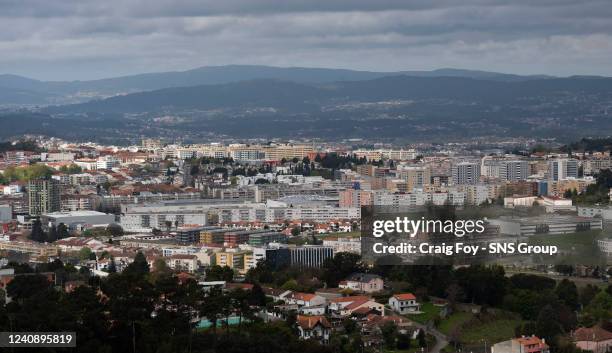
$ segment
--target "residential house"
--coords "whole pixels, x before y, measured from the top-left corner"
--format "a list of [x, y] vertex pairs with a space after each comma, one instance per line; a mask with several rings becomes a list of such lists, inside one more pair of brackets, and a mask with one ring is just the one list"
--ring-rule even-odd
[[515, 338], [510, 340], [504, 341], [494, 344], [491, 348], [491, 353], [549, 353], [550, 351], [549, 347], [544, 340], [536, 336], [523, 336], [525, 337]]
[[354, 273], [345, 280], [340, 282], [339, 287], [343, 289], [348, 289], [365, 293], [372, 293], [382, 291], [384, 286], [384, 280], [379, 276], [374, 274]]
[[286, 304], [295, 304], [299, 307], [306, 307], [317, 306], [326, 304], [326, 299], [323, 297], [315, 294], [309, 293], [295, 292], [291, 292], [282, 299]]
[[199, 267], [198, 263], [198, 259], [196, 255], [184, 254], [175, 254], [165, 259], [168, 264], [168, 266], [174, 270], [186, 271], [191, 273], [196, 271]]
[[590, 328], [581, 327], [572, 332], [572, 338], [575, 344], [578, 348], [596, 353], [604, 353], [612, 351], [612, 332], [609, 331], [599, 326], [594, 326]]
[[327, 319], [323, 316], [319, 315], [310, 316], [302, 315], [298, 315], [296, 319], [297, 327], [299, 334], [300, 339], [311, 339], [316, 340], [324, 344], [328, 343], [331, 332], [331, 325]]
[[366, 296], [349, 296], [347, 297], [342, 297], [331, 299], [329, 305], [329, 309], [334, 315], [343, 317], [352, 315], [356, 311], [363, 308], [366, 308], [370, 310], [374, 310], [384, 316], [384, 305], [375, 301], [371, 298]]
[[415, 295], [411, 293], [404, 293], [400, 294], [395, 294], [389, 298], [388, 303], [392, 310], [401, 314], [416, 313], [420, 312], [420, 305], [417, 301]]

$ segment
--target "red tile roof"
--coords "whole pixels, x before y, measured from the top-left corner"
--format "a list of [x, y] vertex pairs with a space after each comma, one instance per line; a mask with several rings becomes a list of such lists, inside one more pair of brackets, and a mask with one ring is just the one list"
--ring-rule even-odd
[[612, 340], [612, 332], [606, 330], [599, 326], [595, 326], [588, 328], [580, 327], [571, 334], [575, 341], [587, 341], [598, 342], [608, 340]]
[[404, 293], [400, 294], [395, 294], [392, 296], [399, 300], [403, 301], [408, 300], [416, 300], [416, 296], [414, 294], [410, 293]]
[[296, 320], [298, 325], [304, 329], [310, 330], [314, 328], [317, 324], [321, 324], [322, 326], [327, 328], [331, 328], [331, 324], [329, 322], [325, 317], [320, 315], [312, 316], [298, 315]]

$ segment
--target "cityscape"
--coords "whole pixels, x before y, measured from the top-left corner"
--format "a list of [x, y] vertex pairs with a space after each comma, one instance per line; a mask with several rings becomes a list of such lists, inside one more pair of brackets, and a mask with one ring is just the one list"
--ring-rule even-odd
[[[46, 289], [63, 292], [62, 300], [92, 300], [100, 305], [97, 320], [113, 313], [113, 305], [131, 305], [133, 288], [112, 288], [114, 281], [127, 280], [126, 287], [146, 280], [153, 295], [171, 296], [169, 300], [151, 296], [143, 309], [185, 324], [177, 344], [186, 333], [208, 343], [210, 332], [228, 330], [220, 340], [238, 327], [260, 323], [273, 328], [287, 327], [291, 339], [317, 342], [310, 349], [390, 351], [417, 350], [444, 351], [488, 349], [495, 352], [529, 349], [548, 352], [552, 344], [565, 351], [609, 346], [609, 333], [604, 325], [610, 316], [612, 239], [606, 229], [612, 219], [611, 194], [612, 179], [610, 150], [598, 151], [612, 142], [607, 139], [581, 141], [582, 148], [518, 144], [510, 152], [505, 144], [476, 147], [468, 144], [364, 147], [360, 140], [351, 144], [313, 142], [252, 144], [242, 143], [178, 144], [145, 137], [139, 145], [117, 146], [71, 142], [51, 137], [31, 136], [2, 144], [1, 249], [4, 316], [27, 312], [28, 321], [19, 323], [25, 329], [40, 319], [23, 306]], [[362, 260], [362, 207], [383, 207], [410, 212], [434, 206], [461, 211], [479, 209], [487, 215], [487, 237], [558, 241], [562, 250], [552, 263], [540, 262], [536, 256], [506, 263], [466, 267], [447, 265], [386, 266]], [[150, 338], [142, 330], [160, 329], [154, 317], [151, 322], [139, 324], [139, 332], [121, 331], [115, 341], [136, 339], [137, 348]], [[589, 248], [588, 259], [573, 259], [580, 246]], [[107, 290], [127, 290], [114, 299]], [[120, 327], [98, 327], [109, 335]], [[228, 307], [207, 308], [209, 300]], [[77, 327], [77, 343], [83, 338]]]
[[603, 0], [497, 1], [493, 0], [421, 1], [303, 0], [164, 1], [166, 0], [0, 1], [0, 196], [0, 352], [215, 353], [612, 353], [612, 26], [612, 6]]

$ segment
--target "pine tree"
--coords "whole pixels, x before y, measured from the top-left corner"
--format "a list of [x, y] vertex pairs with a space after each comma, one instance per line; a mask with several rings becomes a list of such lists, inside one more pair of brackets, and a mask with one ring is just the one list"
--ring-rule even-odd
[[42, 228], [41, 220], [37, 219], [32, 223], [32, 228], [30, 237], [33, 241], [40, 242], [45, 242], [46, 240], [46, 236]]
[[52, 225], [47, 236], [47, 241], [49, 242], [53, 242], [57, 240], [58, 240], [58, 236], [57, 227], [54, 225]]
[[68, 229], [64, 223], [59, 223], [59, 224], [57, 227], [57, 237], [58, 239], [62, 239], [68, 237], [69, 235]]

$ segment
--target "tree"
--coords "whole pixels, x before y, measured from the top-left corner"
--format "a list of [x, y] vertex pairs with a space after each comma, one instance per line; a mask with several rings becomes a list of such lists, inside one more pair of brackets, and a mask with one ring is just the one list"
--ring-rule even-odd
[[21, 275], [17, 276], [11, 280], [6, 287], [6, 294], [14, 300], [22, 301], [46, 290], [50, 288], [50, 284], [46, 277], [38, 274], [33, 274], [31, 275]]
[[323, 275], [323, 279], [329, 287], [333, 287], [337, 286], [338, 282], [353, 273], [364, 271], [364, 266], [361, 260], [361, 256], [357, 254], [345, 252], [336, 253], [333, 258], [327, 259], [323, 264], [324, 273]]
[[43, 230], [42, 229], [42, 225], [40, 220], [39, 219], [35, 219], [32, 224], [32, 228], [30, 236], [30, 239], [37, 242], [45, 242], [46, 240], [46, 236]]
[[596, 286], [592, 284], [588, 284], [580, 289], [580, 304], [584, 307], [588, 306], [594, 297], [596, 296], [600, 289]]
[[150, 270], [149, 265], [143, 253], [139, 251], [136, 255], [133, 262], [127, 266], [124, 272], [127, 275], [132, 275], [138, 277], [143, 277], [148, 274]]
[[53, 224], [49, 230], [49, 232], [47, 237], [47, 241], [50, 242], [50, 243], [55, 241], [58, 240], [58, 234], [56, 226]]
[[214, 265], [206, 269], [205, 273], [205, 277], [207, 281], [224, 281], [228, 282], [232, 281], [234, 274], [233, 270], [227, 266], [222, 267], [218, 265]]
[[426, 338], [426, 336], [424, 330], [420, 329], [417, 335], [417, 340], [419, 347], [423, 348], [424, 347], [427, 345]]
[[547, 342], [553, 342], [553, 339], [558, 335], [563, 333], [563, 328], [559, 322], [557, 314], [551, 305], [545, 305], [542, 309], [538, 315], [536, 322], [536, 335], [541, 338], [545, 338]]
[[249, 303], [252, 305], [262, 307], [266, 305], [267, 299], [266, 301], [266, 296], [261, 286], [257, 283], [255, 283], [252, 289], [249, 293]]
[[396, 346], [397, 327], [395, 323], [392, 321], [387, 321], [382, 325], [381, 330], [382, 337], [386, 347], [393, 348]]
[[86, 247], [83, 247], [79, 252], [79, 258], [83, 261], [89, 260], [93, 258], [94, 259], [95, 259], [95, 255], [90, 248]]
[[151, 278], [153, 281], [155, 283], [161, 280], [172, 276], [172, 270], [168, 265], [164, 259], [160, 258], [159, 258], [154, 261], [153, 266], [151, 273]]
[[567, 279], [563, 279], [557, 286], [555, 290], [555, 293], [559, 298], [562, 301], [571, 309], [576, 309], [578, 306], [578, 291], [576, 285], [572, 282]]
[[405, 333], [402, 333], [397, 335], [397, 344], [396, 346], [398, 350], [406, 350], [410, 349], [411, 344], [410, 335]]
[[57, 227], [57, 233], [58, 239], [60, 239], [67, 238], [69, 235], [68, 229], [66, 225], [63, 223], [59, 223]]
[[123, 236], [124, 232], [122, 227], [118, 224], [114, 223], [110, 223], [106, 228], [106, 230], [112, 237], [116, 237]]
[[597, 323], [609, 321], [612, 317], [612, 295], [604, 291], [600, 291], [591, 301], [584, 311], [588, 318], [593, 323]]
[[298, 236], [301, 232], [301, 230], [297, 227], [295, 227], [291, 229], [291, 232], [292, 236]]

